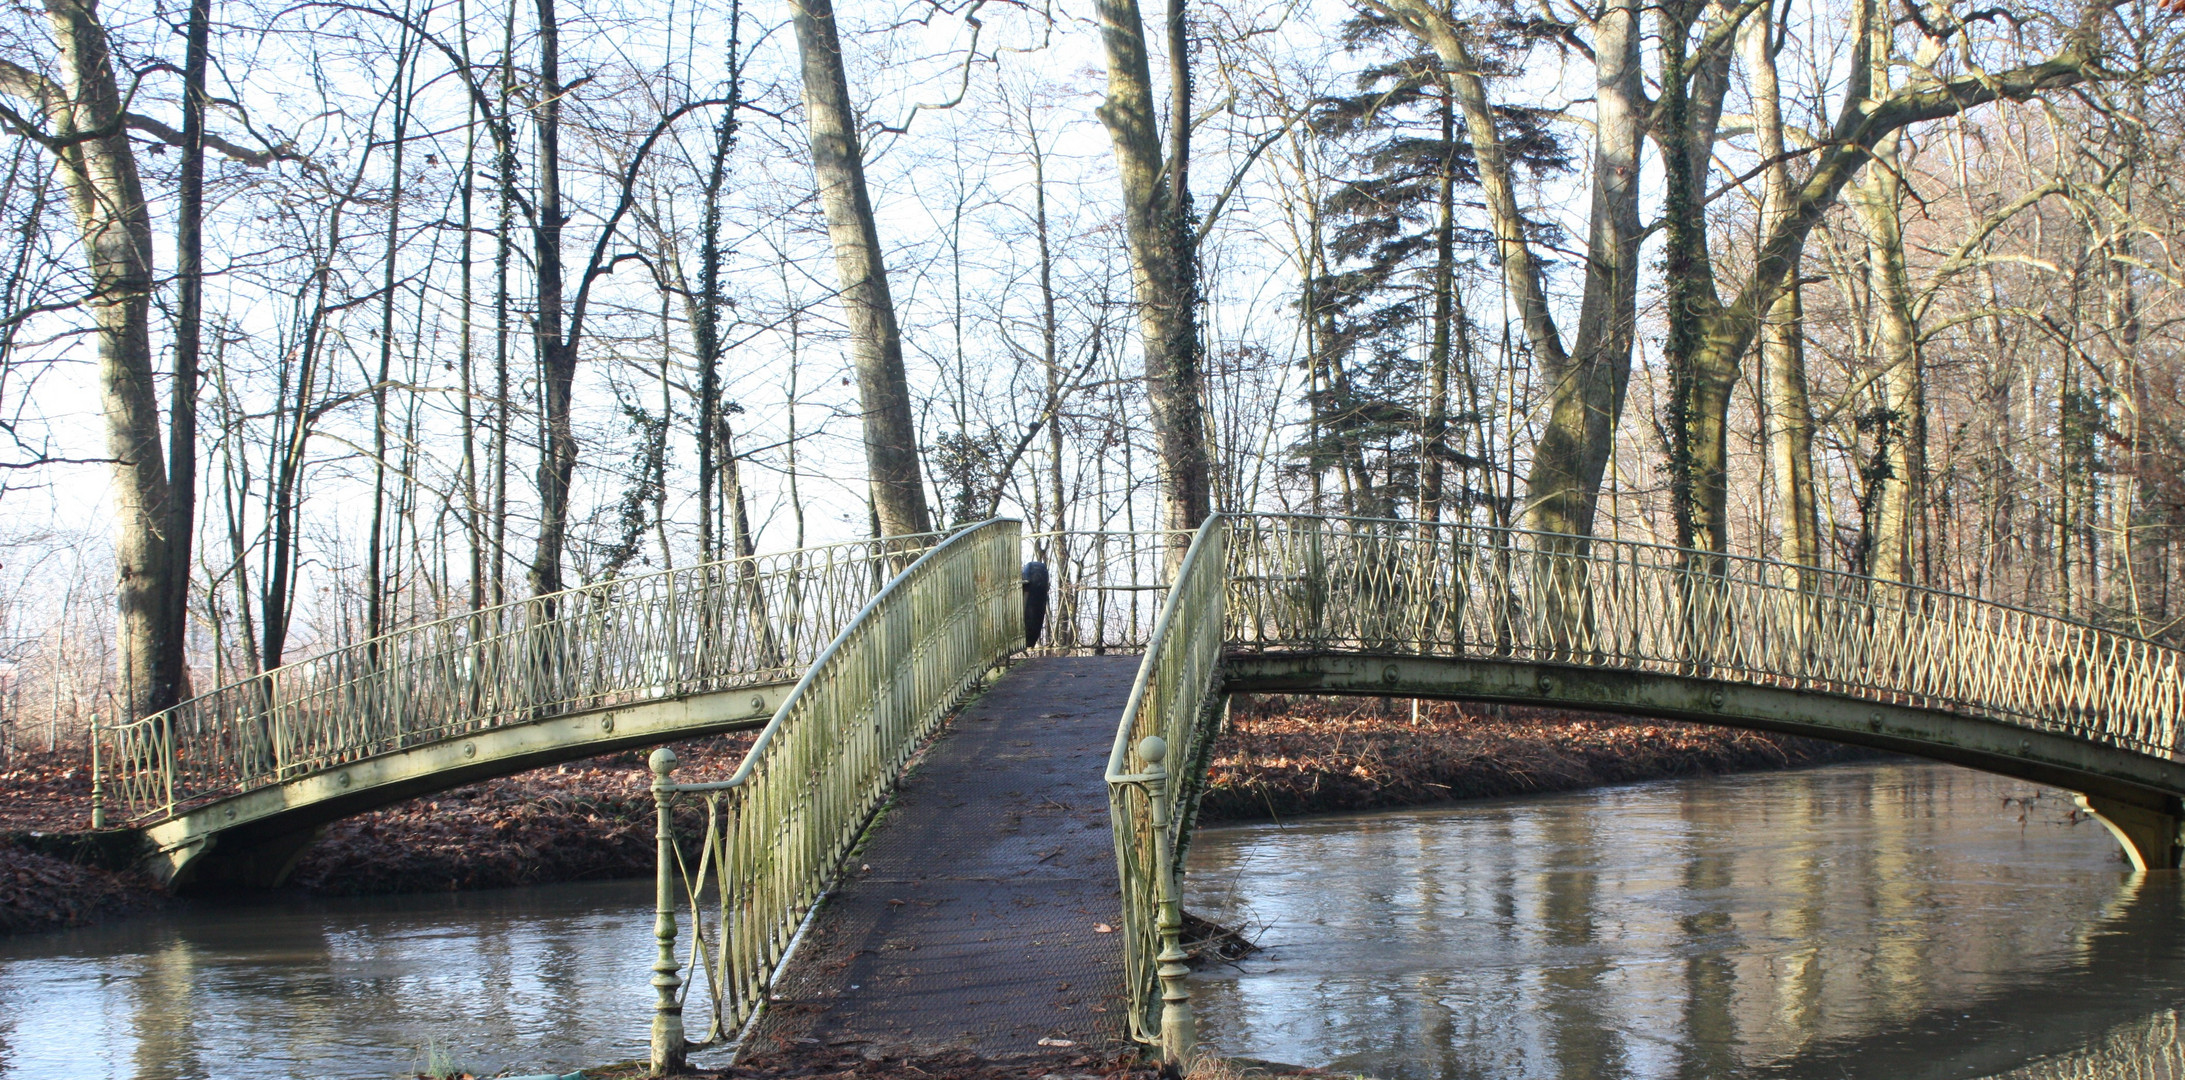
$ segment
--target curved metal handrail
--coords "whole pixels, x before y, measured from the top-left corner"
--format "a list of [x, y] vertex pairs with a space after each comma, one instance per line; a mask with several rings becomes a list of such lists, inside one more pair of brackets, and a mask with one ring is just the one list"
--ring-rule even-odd
[[[677, 879], [694, 912], [692, 965], [706, 974], [714, 1018], [708, 1042], [727, 1036], [763, 1003], [769, 981], [803, 917], [817, 900], [913, 752], [986, 671], [1025, 643], [1018, 578], [1021, 526], [1016, 520], [994, 519], [954, 534], [887, 583], [819, 653], [727, 781], [672, 783], [673, 752], [655, 752], [653, 792], [662, 805], [657, 987], [663, 987], [655, 1029], [655, 1063], [665, 1069], [682, 1051], [680, 962], [675, 957]], [[708, 827], [695, 873], [683, 864], [667, 806], [682, 793], [706, 796]], [[709, 892], [715, 911], [710, 927], [696, 916]]]
[[1579, 551], [1608, 545], [1625, 550], [1644, 550], [1696, 566], [1709, 564], [1759, 567], [1792, 572], [1803, 578], [1877, 584], [1901, 592], [1970, 603], [2003, 612], [2053, 620], [2162, 647], [2168, 647], [2136, 633], [2038, 609], [2022, 603], [1995, 600], [1960, 591], [1870, 577], [1855, 572], [1771, 559], [1762, 556], [1684, 548], [1656, 541], [1557, 533], [1520, 527], [1382, 517], [1312, 515], [1293, 512], [1254, 512], [1227, 514], [1234, 521], [1267, 522], [1314, 522], [1415, 529], [1452, 530], [1530, 540], [1540, 545]]
[[[1126, 986], [1134, 1038], [1159, 1043], [1166, 1061], [1189, 1062], [1192, 1025], [1177, 934], [1175, 881], [1220, 713], [1220, 653], [1289, 651], [1469, 659], [1617, 669], [1785, 688], [1940, 711], [2069, 736], [2136, 754], [2180, 761], [2178, 721], [2185, 708], [2185, 653], [2142, 637], [1955, 593], [1780, 562], [1638, 542], [1449, 523], [1246, 513], [1208, 519], [1167, 598], [1118, 729], [1107, 772], [1124, 908]], [[1207, 549], [1222, 552], [1220, 573], [1197, 563]]]
[[2185, 653], [2143, 637], [1960, 594], [1784, 563], [1634, 542], [1450, 524], [1251, 515], [1236, 517], [1230, 547], [1230, 647], [1252, 651], [1314, 650], [1489, 658], [1691, 675], [1804, 690], [1978, 716], [2163, 757], [2178, 752], [2178, 719], [2185, 710]]
[[910, 554], [931, 547], [935, 533], [802, 548], [604, 581], [403, 628], [377, 638], [327, 651], [218, 688], [139, 721], [106, 727], [99, 732], [102, 794], [129, 818], [167, 817], [190, 805], [281, 782], [350, 761], [479, 730], [636, 701], [684, 696], [794, 678]]
[[1176, 878], [1211, 751], [1221, 683], [1221, 657], [1226, 635], [1229, 519], [1215, 514], [1195, 533], [1152, 631], [1112, 746], [1105, 777], [1122, 895], [1123, 948], [1129, 1035], [1143, 1042], [1161, 1041], [1174, 1061], [1189, 1053], [1188, 1008], [1181, 1014], [1157, 1012], [1161, 983], [1179, 983], [1186, 973], [1177, 939], [1182, 924]]

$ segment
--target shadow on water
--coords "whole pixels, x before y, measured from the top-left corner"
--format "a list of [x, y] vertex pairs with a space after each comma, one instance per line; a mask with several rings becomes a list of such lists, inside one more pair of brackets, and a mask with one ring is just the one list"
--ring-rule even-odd
[[1330, 1066], [1394, 1080], [1457, 1078], [1953, 1078], [2181, 1080], [2177, 1010], [2185, 1007], [2185, 904], [2174, 875], [2132, 878], [2100, 826], [2076, 819], [2059, 793], [1945, 766], [1892, 762], [1713, 780], [1680, 781], [1447, 809], [1209, 830], [1194, 843], [1188, 901], [1197, 912], [1263, 926], [1266, 951], [1239, 966], [1196, 975], [1193, 995], [1209, 1042], [1228, 1053]]

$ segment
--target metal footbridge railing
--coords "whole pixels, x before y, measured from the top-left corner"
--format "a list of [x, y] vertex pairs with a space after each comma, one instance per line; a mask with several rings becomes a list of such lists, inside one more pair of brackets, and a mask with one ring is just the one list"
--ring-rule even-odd
[[154, 823], [196, 805], [409, 747], [490, 729], [634, 702], [669, 699], [795, 679], [895, 572], [939, 539], [925, 535], [807, 548], [611, 580], [407, 628], [280, 667], [199, 696], [139, 721], [102, 728], [94, 736], [100, 794], [127, 821]]
[[[940, 543], [875, 595], [821, 652], [760, 734], [737, 771], [725, 782], [675, 784], [675, 755], [664, 747], [651, 757], [658, 813], [659, 868], [652, 1058], [655, 1074], [679, 1070], [688, 1047], [683, 1018], [686, 995], [702, 977], [712, 1014], [702, 1045], [725, 1040], [757, 1011], [799, 925], [820, 897], [917, 747], [984, 674], [1026, 642], [1019, 583], [1020, 524], [997, 519], [965, 530]], [[707, 824], [693, 863], [676, 841], [672, 806], [679, 796], [704, 799]], [[678, 911], [690, 908], [689, 980], [677, 953]]]
[[[693, 986], [705, 984], [716, 1040], [751, 1018], [793, 936], [918, 745], [985, 671], [1024, 645], [1017, 566], [1026, 555], [1048, 561], [1055, 582], [1046, 648], [1067, 651], [1145, 650], [1106, 771], [1121, 887], [1130, 1033], [1182, 1061], [1192, 1042], [1175, 887], [1231, 674], [1254, 659], [1331, 656], [1407, 658], [1532, 668], [1539, 689], [1556, 668], [1693, 680], [1722, 689], [1762, 688], [1962, 717], [2024, 733], [2174, 766], [2185, 671], [2177, 650], [2129, 634], [1949, 593], [1787, 564], [1631, 542], [1439, 523], [1251, 514], [1210, 518], [1168, 574], [1179, 532], [1025, 534], [1017, 521], [993, 520], [949, 535], [855, 542], [624, 578], [430, 623], [289, 665], [97, 735], [104, 795], [140, 824], [410, 747], [576, 713], [797, 680], [730, 781], [676, 785], [670, 755], [656, 755], [655, 789], [661, 799], [657, 1057], [682, 1053], [681, 1008]], [[703, 801], [708, 831], [692, 856], [674, 842], [670, 808], [676, 799]], [[694, 911], [688, 958], [677, 958], [677, 909]]]
[[1125, 966], [1133, 1036], [1160, 1045], [1171, 1062], [1188, 1059], [1193, 1039], [1179, 933], [1176, 882], [1222, 709], [1224, 662], [1280, 654], [1416, 657], [1619, 671], [1779, 689], [1962, 716], [2178, 763], [2178, 724], [2185, 705], [2185, 665], [2178, 650], [2129, 634], [1955, 594], [1788, 564], [1624, 541], [1452, 524], [1254, 514], [1214, 516], [1200, 529], [1146, 648], [1138, 683], [1119, 726], [1107, 775], [1124, 905]]

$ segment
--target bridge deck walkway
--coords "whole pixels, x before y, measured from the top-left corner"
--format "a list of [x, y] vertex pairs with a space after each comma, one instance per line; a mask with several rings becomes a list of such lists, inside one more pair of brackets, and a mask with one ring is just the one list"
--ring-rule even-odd
[[1103, 773], [1114, 730], [1139, 664], [1136, 656], [1034, 658], [1020, 663], [965, 708], [915, 765], [841, 883], [821, 907], [778, 984], [751, 1048], [755, 1052], [813, 1044], [872, 1055], [966, 1049], [991, 1057], [1055, 1052], [1043, 1039], [1096, 1048], [1121, 1041], [1121, 947], [1120, 908]]

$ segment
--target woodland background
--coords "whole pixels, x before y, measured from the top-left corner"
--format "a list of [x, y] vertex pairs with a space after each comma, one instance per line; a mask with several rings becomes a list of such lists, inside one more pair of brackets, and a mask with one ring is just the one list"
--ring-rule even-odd
[[2180, 357], [2179, 17], [2151, 2], [1851, 0], [1296, 0], [1182, 0], [1142, 13], [1133, 0], [897, 0], [835, 9], [825, 0], [45, 0], [0, 10], [0, 737], [8, 753], [79, 743], [91, 717], [137, 715], [283, 661], [473, 607], [697, 560], [1019, 514], [1038, 530], [1189, 527], [1210, 510], [1275, 509], [1466, 521], [1714, 548], [1911, 581], [2185, 641], [2185, 360]]

